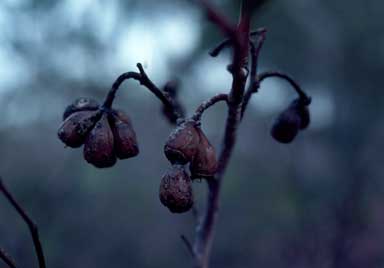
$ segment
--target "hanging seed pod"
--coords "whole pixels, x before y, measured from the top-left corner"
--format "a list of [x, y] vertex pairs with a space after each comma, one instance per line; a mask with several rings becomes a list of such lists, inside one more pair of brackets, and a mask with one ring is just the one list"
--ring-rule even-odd
[[302, 130], [308, 127], [310, 123], [310, 115], [308, 107], [310, 103], [310, 98], [304, 99], [298, 98], [291, 102], [288, 108], [282, 112], [276, 120], [271, 130], [271, 135], [278, 141], [282, 143], [291, 143], [301, 129]]
[[275, 121], [272, 127], [271, 132], [272, 137], [279, 142], [284, 143], [288, 143], [292, 142], [298, 133], [301, 124], [301, 120], [298, 111], [294, 107], [290, 106], [285, 110], [281, 113]]
[[88, 98], [86, 98], [82, 97], [75, 100], [74, 102], [67, 106], [63, 114], [63, 120], [64, 120], [72, 114], [79, 111], [94, 111], [98, 109], [99, 107], [99, 103], [95, 100]]
[[162, 204], [168, 208], [171, 212], [176, 213], [181, 213], [186, 212], [192, 208], [193, 202], [192, 182], [190, 178], [182, 165], [173, 165], [166, 173], [163, 177], [161, 181], [159, 192], [159, 197]]
[[217, 168], [217, 164], [216, 153], [214, 147], [210, 143], [208, 139], [200, 128], [197, 128], [199, 134], [199, 138], [200, 142], [199, 143], [197, 152], [195, 156], [190, 165], [191, 175], [192, 179], [201, 178], [211, 178], [215, 175]]
[[191, 161], [196, 153], [199, 141], [199, 135], [197, 131], [196, 124], [194, 121], [187, 121], [180, 124], [169, 136], [164, 147], [164, 152], [168, 160], [173, 164], [175, 163], [180, 164], [185, 164]]
[[116, 162], [116, 158], [114, 150], [114, 143], [113, 134], [108, 121], [108, 115], [104, 113], [101, 118], [96, 124], [87, 137], [84, 144], [84, 157], [87, 162], [99, 168], [105, 168], [113, 166]]
[[137, 142], [136, 135], [131, 123], [130, 118], [126, 114], [121, 111], [113, 111], [109, 118], [110, 123], [113, 134], [114, 140], [114, 145], [116, 156], [120, 159], [125, 159], [136, 156], [139, 152], [139, 148]]
[[63, 122], [59, 128], [58, 132], [58, 136], [61, 141], [68, 146], [74, 148], [80, 147], [84, 142], [88, 133], [89, 133], [101, 116], [100, 112], [96, 111], [79, 111], [81, 112], [76, 112], [71, 115]]

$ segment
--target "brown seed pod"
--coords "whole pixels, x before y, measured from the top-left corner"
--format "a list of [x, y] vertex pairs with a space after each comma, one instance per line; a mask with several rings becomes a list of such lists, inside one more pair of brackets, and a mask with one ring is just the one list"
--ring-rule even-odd
[[87, 137], [84, 144], [84, 157], [87, 162], [99, 168], [105, 168], [113, 166], [116, 162], [116, 158], [114, 150], [114, 143], [113, 134], [108, 121], [108, 115], [104, 113], [101, 118], [96, 124]]
[[214, 147], [210, 143], [208, 139], [200, 128], [197, 128], [199, 134], [199, 138], [200, 142], [199, 143], [197, 152], [195, 156], [190, 165], [191, 175], [192, 179], [199, 178], [211, 178], [215, 175], [217, 168], [217, 164], [216, 153]]
[[159, 192], [159, 197], [162, 204], [168, 208], [171, 212], [176, 213], [181, 213], [186, 212], [192, 208], [193, 202], [192, 182], [190, 178], [182, 165], [173, 165], [166, 173], [163, 177], [161, 181]]
[[199, 141], [199, 135], [197, 131], [196, 123], [193, 121], [185, 121], [178, 126], [169, 136], [164, 147], [164, 152], [168, 160], [173, 164], [175, 163], [180, 164], [185, 164], [191, 161], [196, 153]]
[[99, 107], [99, 103], [95, 100], [88, 98], [86, 98], [82, 97], [75, 100], [74, 102], [67, 106], [63, 114], [63, 120], [64, 120], [72, 114], [79, 111], [94, 111], [98, 109]]
[[138, 146], [135, 132], [132, 126], [130, 118], [126, 114], [121, 111], [113, 111], [109, 118], [110, 123], [113, 134], [114, 140], [114, 145], [116, 156], [121, 159], [125, 159], [136, 156], [139, 152], [139, 148]]
[[101, 115], [101, 113], [97, 111], [79, 111], [81, 112], [76, 112], [71, 115], [63, 122], [59, 128], [58, 132], [58, 136], [61, 141], [68, 146], [74, 148], [80, 147], [84, 142], [87, 135], [91, 130], [99, 119]]

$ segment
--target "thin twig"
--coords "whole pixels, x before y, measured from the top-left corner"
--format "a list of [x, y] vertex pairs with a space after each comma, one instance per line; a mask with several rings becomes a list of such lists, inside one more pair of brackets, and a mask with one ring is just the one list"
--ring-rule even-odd
[[180, 237], [185, 245], [186, 245], [186, 247], [189, 253], [191, 254], [192, 258], [195, 258], [195, 253], [194, 255], [193, 247], [191, 243], [188, 238], [184, 235], [181, 235]]
[[16, 268], [16, 265], [12, 258], [2, 249], [0, 247], [0, 259], [2, 259], [8, 266], [12, 268]]
[[[224, 49], [231, 46], [232, 44], [232, 40], [230, 39], [226, 39], [222, 41], [212, 49], [209, 53], [209, 55], [213, 57], [217, 57], [221, 52]], [[261, 35], [265, 33], [266, 31], [266, 29], [264, 28], [260, 28], [253, 31], [250, 33], [250, 37]]]
[[253, 93], [257, 92], [257, 91], [259, 87], [259, 80], [257, 76], [258, 70], [258, 66], [259, 56], [266, 37], [266, 31], [259, 36], [257, 43], [257, 47], [252, 41], [251, 44], [251, 70], [249, 86], [245, 93], [242, 108], [241, 117], [243, 118], [244, 113], [248, 105]]
[[[173, 124], [176, 124], [178, 119], [180, 118], [184, 118], [185, 113], [185, 109], [183, 104], [180, 102], [179, 97], [179, 81], [177, 80], [172, 80], [168, 82], [167, 82], [163, 88], [163, 91], [167, 98], [169, 98], [172, 102], [173, 106], [171, 107], [163, 105], [163, 113], [168, 120]], [[175, 115], [176, 113], [178, 116], [177, 118]]]
[[133, 79], [138, 81], [157, 97], [162, 103], [166, 109], [173, 112], [167, 114], [168, 119], [172, 122], [176, 122], [178, 118], [182, 118], [184, 116], [182, 110], [177, 108], [171, 97], [165, 92], [159, 89], [149, 78], [145, 72], [143, 66], [138, 62], [137, 66], [139, 70], [139, 73], [135, 72], [128, 72], [121, 75], [116, 79], [106, 97], [104, 102], [103, 107], [107, 108], [111, 108], [117, 91], [125, 80]]
[[198, 122], [201, 120], [201, 117], [205, 110], [206, 110], [217, 103], [221, 101], [228, 101], [228, 94], [217, 94], [208, 100], [203, 102], [196, 110], [194, 115], [193, 115], [192, 119]]
[[307, 106], [311, 101], [311, 98], [305, 93], [297, 82], [291, 77], [287, 74], [280, 72], [275, 71], [271, 71], [269, 72], [265, 72], [258, 75], [258, 80], [260, 83], [267, 78], [276, 77], [286, 80], [289, 84], [290, 83], [293, 88], [304, 102]]
[[43, 249], [40, 241], [38, 229], [37, 225], [36, 225], [26, 213], [24, 210], [17, 202], [11, 194], [7, 189], [3, 182], [1, 176], [0, 179], [0, 190], [4, 195], [9, 202], [14, 208], [18, 213], [27, 225], [30, 231], [33, 241], [36, 255], [39, 263], [39, 267], [42, 268], [46, 268], [45, 259]]

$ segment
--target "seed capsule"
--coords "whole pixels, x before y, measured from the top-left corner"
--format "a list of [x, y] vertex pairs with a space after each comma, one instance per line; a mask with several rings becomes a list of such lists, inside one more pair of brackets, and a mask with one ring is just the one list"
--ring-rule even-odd
[[114, 140], [114, 145], [116, 156], [120, 159], [124, 159], [136, 156], [139, 152], [139, 148], [137, 142], [136, 135], [131, 123], [130, 118], [124, 113], [120, 111], [114, 111], [110, 116], [110, 123], [113, 134]]
[[161, 181], [159, 193], [159, 197], [162, 204], [168, 208], [171, 212], [176, 213], [181, 213], [186, 212], [192, 208], [193, 202], [192, 182], [190, 178], [184, 169], [183, 165], [173, 165], [166, 173], [163, 177]]
[[200, 128], [198, 128], [199, 138], [199, 143], [197, 152], [195, 156], [190, 165], [191, 176], [194, 180], [194, 178], [211, 178], [215, 175], [217, 168], [217, 164], [216, 153], [214, 147], [210, 143], [208, 139]]
[[308, 127], [310, 123], [310, 115], [308, 107], [310, 103], [310, 99], [302, 99], [298, 98], [291, 102], [288, 108], [282, 112], [276, 120], [271, 130], [271, 135], [278, 141], [282, 143], [291, 143], [301, 129], [302, 130]]
[[99, 103], [95, 100], [88, 98], [78, 98], [71, 104], [67, 106], [63, 114], [63, 120], [64, 120], [72, 114], [79, 111], [94, 111], [98, 109], [99, 107]]
[[71, 115], [63, 122], [59, 128], [58, 132], [58, 136], [63, 143], [70, 147], [75, 148], [80, 147], [84, 142], [87, 135], [91, 130], [99, 119], [101, 114], [97, 111], [79, 111], [81, 112], [76, 112]]
[[282, 143], [288, 143], [292, 142], [298, 133], [300, 127], [301, 121], [300, 117], [295, 108], [289, 107], [289, 108], [282, 112], [275, 121], [272, 127], [271, 132], [272, 137], [276, 139], [278, 141]]
[[196, 124], [194, 121], [187, 121], [180, 124], [170, 135], [164, 147], [164, 152], [169, 161], [173, 164], [175, 163], [180, 164], [185, 164], [191, 161], [196, 153], [199, 141], [199, 135], [197, 131]]
[[87, 162], [99, 168], [105, 168], [113, 166], [116, 162], [116, 158], [114, 150], [114, 143], [113, 134], [111, 129], [109, 125], [108, 118], [107, 114], [103, 114], [100, 120], [96, 124], [87, 137], [85, 141], [84, 152], [84, 157]]

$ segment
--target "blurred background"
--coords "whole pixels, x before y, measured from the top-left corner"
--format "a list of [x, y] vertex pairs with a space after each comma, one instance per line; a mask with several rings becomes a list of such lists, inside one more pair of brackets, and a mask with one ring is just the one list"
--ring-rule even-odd
[[[142, 62], [149, 76], [157, 85], [162, 86], [170, 79], [180, 79], [180, 97], [190, 115], [198, 104], [212, 95], [229, 90], [231, 78], [225, 67], [231, 60], [227, 51], [218, 58], [210, 58], [207, 51], [223, 38], [219, 31], [205, 19], [204, 14], [190, 1], [154, 0], [0, 0], [0, 173], [8, 186], [39, 226], [48, 266], [53, 268], [76, 267], [191, 267], [192, 261], [180, 238], [181, 233], [192, 238], [194, 222], [192, 214], [174, 215], [159, 203], [158, 190], [161, 177], [169, 167], [162, 150], [163, 144], [173, 127], [161, 116], [161, 105], [149, 92], [133, 81], [126, 82], [119, 92], [115, 105], [125, 110], [131, 117], [138, 136], [141, 152], [136, 158], [118, 162], [114, 168], [99, 170], [82, 160], [82, 150], [66, 149], [56, 136], [65, 107], [77, 97], [86, 96], [102, 100], [115, 78], [125, 71], [135, 71], [136, 62]], [[296, 96], [284, 81], [268, 79], [253, 98], [240, 130], [238, 143], [224, 182], [221, 211], [212, 254], [212, 267], [280, 267], [384, 267], [384, 187], [383, 142], [384, 130], [382, 73], [384, 69], [384, 2], [379, 0], [364, 1], [334, 0], [271, 0], [255, 15], [254, 28], [264, 26], [268, 29], [267, 39], [260, 58], [260, 70], [279, 70], [291, 74], [313, 98], [311, 127], [289, 145], [280, 145], [270, 137], [269, 130], [274, 117]], [[6, 249], [17, 261], [20, 267], [37, 267], [32, 242], [26, 226], [5, 200], [0, 197], [0, 247]], [[203, 128], [215, 146], [220, 146], [226, 111], [221, 103], [204, 116]], [[236, 22], [238, 13], [238, 1], [222, 0], [215, 3]], [[194, 183], [199, 206], [204, 204], [205, 184]]]

